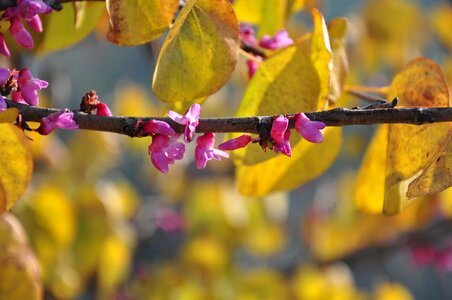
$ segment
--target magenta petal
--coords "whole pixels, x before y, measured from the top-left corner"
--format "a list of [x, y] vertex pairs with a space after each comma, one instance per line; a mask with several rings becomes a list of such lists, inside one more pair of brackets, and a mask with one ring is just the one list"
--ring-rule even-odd
[[20, 45], [26, 48], [33, 48], [34, 44], [33, 45], [33, 40], [31, 36], [27, 30], [26, 30], [18, 17], [14, 17], [10, 20], [11, 24], [9, 30], [11, 33], [15, 41]]
[[287, 118], [282, 115], [279, 115], [278, 117], [274, 119], [270, 133], [271, 137], [277, 142], [275, 143], [283, 143], [284, 141], [284, 136], [286, 131], [288, 127], [289, 122]]
[[253, 139], [250, 135], [245, 134], [238, 137], [225, 142], [219, 145], [218, 148], [221, 150], [235, 150], [237, 149], [246, 147]]
[[183, 116], [178, 113], [174, 111], [170, 110], [167, 115], [173, 120], [177, 123], [182, 124], [180, 125], [184, 125], [186, 124], [182, 122]]
[[35, 15], [35, 16], [29, 19], [26, 19], [27, 24], [31, 27], [30, 28], [36, 32], [41, 32], [43, 31], [42, 22], [39, 15]]
[[169, 172], [169, 165], [168, 160], [164, 153], [162, 152], [151, 152], [150, 156], [152, 164], [161, 172], [166, 174], [167, 173]]
[[148, 134], [155, 134], [166, 135], [171, 136], [176, 134], [169, 124], [163, 121], [155, 120], [149, 120], [151, 121], [143, 122], [143, 132], [147, 133]]
[[170, 138], [164, 135], [154, 135], [151, 145], [147, 148], [150, 155], [151, 161], [156, 168], [163, 173], [167, 173], [169, 170], [169, 164], [173, 164], [177, 160], [182, 159], [185, 151], [185, 146], [181, 143], [177, 142], [177, 137]]
[[325, 123], [317, 121], [311, 121], [304, 113], [300, 113], [295, 116], [295, 123], [294, 128], [308, 141], [314, 143], [319, 143], [323, 142], [323, 133], [319, 130], [325, 128]]
[[289, 46], [293, 44], [293, 40], [289, 37], [288, 32], [283, 29], [279, 31], [272, 37], [265, 35], [260, 39], [259, 45], [264, 48], [274, 50], [284, 48]]
[[101, 116], [112, 116], [112, 114], [109, 108], [106, 103], [100, 102], [96, 105], [96, 115]]
[[5, 56], [8, 57], [10, 56], [10, 52], [6, 44], [5, 39], [5, 35], [4, 37], [3, 33], [0, 33], [0, 53]]
[[66, 109], [63, 109], [57, 112], [49, 114], [48, 116], [41, 119], [40, 126], [36, 131], [42, 135], [46, 135], [50, 134], [53, 130], [57, 128], [68, 129], [78, 129], [79, 127], [73, 119], [74, 114]]

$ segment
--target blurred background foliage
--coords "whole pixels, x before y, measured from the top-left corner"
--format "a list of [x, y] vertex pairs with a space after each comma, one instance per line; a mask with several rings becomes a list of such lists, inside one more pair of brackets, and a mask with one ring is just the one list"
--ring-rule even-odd
[[[418, 201], [396, 216], [372, 215], [358, 211], [353, 202], [354, 187], [358, 167], [374, 127], [344, 128], [342, 149], [338, 159], [331, 169], [321, 177], [289, 193], [278, 193], [258, 198], [240, 196], [234, 183], [232, 162], [226, 160], [209, 164], [206, 170], [197, 171], [187, 152], [186, 159], [173, 166], [169, 175], [158, 174], [150, 164], [147, 149], [150, 139], [136, 139], [99, 132], [62, 132], [44, 137], [29, 132], [35, 164], [32, 181], [24, 197], [14, 207], [11, 214], [2, 214], [0, 232], [15, 232], [13, 236], [0, 235], [0, 264], [11, 281], [17, 282], [17, 299], [25, 299], [20, 292], [39, 293], [40, 287], [35, 282], [42, 279], [46, 299], [346, 299], [451, 299], [452, 295], [450, 284], [452, 267], [452, 221], [452, 190]], [[395, 73], [411, 59], [420, 55], [432, 58], [443, 67], [448, 83], [452, 85], [452, 3], [445, 1], [372, 0], [364, 1], [253, 1], [257, 6], [250, 9], [248, 0], [235, 0], [239, 20], [257, 24], [259, 36], [286, 27], [292, 37], [299, 37], [313, 29], [307, 7], [318, 6], [327, 20], [344, 15], [350, 22], [347, 46], [350, 69], [347, 85], [387, 86]], [[162, 115], [169, 108], [153, 99], [150, 90], [153, 68], [163, 38], [145, 46], [124, 48], [109, 44], [105, 39], [107, 17], [96, 6], [78, 34], [66, 36], [81, 41], [93, 27], [95, 32], [71, 48], [52, 52], [71, 42], [64, 40], [58, 46], [42, 37], [34, 54], [27, 52], [15, 57], [15, 68], [29, 66], [37, 76], [51, 82], [44, 104], [54, 107], [76, 107], [86, 90], [96, 89], [102, 100], [110, 105], [115, 115], [148, 116]], [[245, 59], [241, 59], [229, 83], [203, 104], [203, 116], [231, 116], [236, 110], [247, 84]], [[361, 103], [345, 93], [339, 100], [338, 106], [352, 107]], [[16, 278], [11, 271], [6, 271], [11, 260], [28, 270]], [[55, 12], [43, 27], [52, 22], [57, 24], [70, 15]]]

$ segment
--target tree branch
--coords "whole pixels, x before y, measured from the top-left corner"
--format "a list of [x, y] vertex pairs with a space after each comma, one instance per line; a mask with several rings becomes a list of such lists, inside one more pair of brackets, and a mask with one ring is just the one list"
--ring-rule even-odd
[[[452, 108], [441, 107], [429, 108], [417, 107], [419, 108], [397, 108], [375, 109], [352, 109], [338, 108], [326, 111], [305, 113], [313, 121], [322, 121], [328, 126], [370, 125], [388, 123], [401, 123], [418, 125], [437, 122], [452, 122]], [[109, 117], [90, 115], [74, 110], [74, 119], [81, 129], [110, 132], [128, 135], [132, 137], [141, 135], [134, 126], [138, 120], [145, 121], [152, 119], [165, 121], [170, 124], [177, 133], [184, 133], [184, 127], [176, 123], [169, 118], [155, 117], [123, 117], [117, 116]], [[271, 127], [274, 116], [254, 116], [252, 117], [224, 118], [201, 118], [198, 126], [195, 131], [199, 133], [214, 132], [231, 132], [260, 133], [264, 131], [268, 131]], [[14, 107], [18, 108], [24, 121], [31, 121], [38, 122], [44, 117], [51, 113], [58, 111], [58, 109], [50, 108], [45, 108], [25, 105], [10, 100], [6, 100], [9, 107]], [[288, 125], [293, 129], [294, 121], [293, 117]], [[293, 114], [285, 115], [290, 118]]]
[[[106, 0], [43, 0], [47, 3], [53, 8], [57, 7], [59, 7], [55, 5], [58, 5], [62, 3], [72, 2], [81, 1], [95, 1], [99, 2], [104, 1]], [[16, 4], [17, 0], [0, 0], [0, 11], [2, 10], [6, 10], [7, 8], [16, 6]]]

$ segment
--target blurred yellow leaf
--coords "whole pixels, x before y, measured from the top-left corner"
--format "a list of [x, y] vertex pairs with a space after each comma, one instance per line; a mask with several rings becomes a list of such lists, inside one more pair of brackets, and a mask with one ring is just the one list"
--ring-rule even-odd
[[[357, 206], [369, 212], [377, 213], [382, 211], [387, 214], [394, 214], [399, 212], [411, 203], [406, 194], [409, 182], [411, 182], [441, 154], [449, 139], [450, 123], [437, 123], [419, 126], [400, 124], [383, 125], [376, 136], [365, 156], [357, 181], [357, 189], [355, 195], [355, 202]], [[413, 60], [399, 73], [395, 77], [389, 88], [388, 94], [389, 100], [398, 96], [401, 106], [448, 106], [449, 101], [448, 88], [441, 70], [437, 64], [427, 58], [419, 58]], [[448, 181], [444, 180], [443, 185]], [[380, 185], [384, 181], [384, 186]]]
[[275, 254], [279, 251], [284, 247], [285, 241], [284, 233], [281, 227], [274, 225], [251, 225], [251, 228], [247, 230], [244, 240], [243, 244], [253, 255], [260, 256], [267, 256]]
[[378, 285], [375, 291], [375, 294], [374, 299], [377, 300], [413, 300], [414, 298], [406, 287], [398, 283], [392, 283], [386, 282]]
[[0, 112], [0, 123], [13, 123], [16, 121], [17, 117], [19, 114], [19, 110], [16, 108], [9, 108], [5, 110]]
[[106, 295], [111, 295], [122, 281], [124, 280], [128, 273], [132, 257], [132, 246], [133, 234], [127, 226], [118, 226], [102, 241], [99, 255], [98, 276], [99, 285], [102, 293]]
[[265, 34], [273, 35], [280, 29], [285, 27], [287, 6], [287, 0], [258, 0], [254, 1], [244, 0], [236, 0], [234, 3], [234, 10], [236, 13], [239, 21], [258, 25], [259, 27], [258, 35], [261, 36]]
[[14, 216], [8, 213], [0, 214], [0, 263], [1, 267], [0, 276], [0, 300], [21, 299], [31, 299], [29, 300], [43, 299], [43, 291], [40, 279], [40, 272], [38, 263], [32, 252], [28, 248], [26, 235], [20, 224]]
[[199, 267], [204, 270], [214, 273], [221, 272], [226, 265], [228, 257], [228, 252], [227, 254], [226, 249], [221, 240], [211, 236], [202, 236], [200, 237], [192, 238], [183, 250], [183, 255], [187, 261]]
[[7, 209], [7, 205], [6, 194], [2, 184], [0, 180], [0, 214], [6, 211]]
[[0, 163], [0, 182], [1, 182], [5, 192], [7, 204], [5, 209], [9, 210], [14, 204], [24, 193], [31, 178], [33, 165], [30, 146], [28, 141], [23, 132], [16, 126], [4, 123], [0, 123], [0, 144], [1, 148]]
[[86, 37], [96, 26], [101, 16], [105, 10], [105, 4], [97, 2], [88, 2], [84, 8], [82, 16], [80, 11], [78, 12], [79, 16], [76, 24], [74, 23], [75, 17], [75, 13], [74, 8], [71, 3], [63, 4], [63, 9], [57, 13], [42, 16], [43, 20], [43, 25], [44, 31], [35, 37], [36, 44], [35, 51], [39, 54], [44, 54], [53, 51], [65, 48], [77, 43]]
[[163, 45], [158, 58], [153, 80], [153, 92], [161, 100], [166, 102], [189, 101], [210, 95], [218, 90], [226, 83], [235, 67], [238, 58], [239, 42], [239, 32], [238, 23], [229, 0], [188, 0], [178, 16]]
[[441, 42], [450, 49], [452, 48], [452, 31], [449, 29], [452, 28], [452, 7], [449, 5], [439, 5], [433, 10], [432, 14], [431, 19], [433, 26], [433, 28], [438, 36]]
[[331, 45], [332, 52], [333, 66], [333, 71], [331, 75], [331, 83], [328, 98], [328, 100], [332, 102], [336, 102], [341, 95], [343, 86], [345, 84], [349, 69], [348, 63], [348, 59], [345, 47], [346, 37], [348, 30], [348, 23], [347, 19], [343, 18], [337, 18], [332, 20], [328, 24], [328, 32]]
[[237, 294], [232, 298], [239, 300], [249, 300], [260, 299], [264, 300], [281, 299], [290, 299], [287, 287], [285, 284], [285, 280], [281, 274], [273, 270], [265, 268], [251, 271], [243, 272], [238, 276], [238, 289]]
[[319, 144], [313, 144], [303, 140], [297, 144], [292, 149], [292, 157], [286, 157], [281, 155], [254, 165], [243, 165], [237, 166], [236, 173], [239, 189], [242, 194], [247, 195], [260, 196], [265, 195], [271, 192], [292, 189], [320, 175], [328, 169], [335, 160], [339, 153], [342, 140], [342, 132], [340, 128], [328, 127], [324, 133], [325, 139], [323, 143]]
[[157, 38], [169, 28], [179, 6], [179, 0], [168, 0], [164, 1], [158, 0], [149, 0], [145, 1], [133, 0], [107, 0], [106, 3], [110, 18], [110, 26], [106, 37], [113, 43], [121, 45], [132, 46], [145, 43]]

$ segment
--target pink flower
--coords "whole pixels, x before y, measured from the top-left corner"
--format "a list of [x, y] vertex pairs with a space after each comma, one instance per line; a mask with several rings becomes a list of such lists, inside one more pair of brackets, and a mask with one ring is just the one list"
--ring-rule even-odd
[[194, 137], [196, 127], [198, 126], [199, 122], [201, 107], [200, 105], [195, 103], [191, 105], [184, 115], [181, 115], [176, 112], [172, 111], [168, 111], [168, 116], [173, 120], [178, 123], [185, 126], [184, 140], [188, 143], [192, 141]]
[[271, 136], [275, 142], [274, 151], [277, 153], [281, 153], [290, 157], [291, 156], [290, 135], [290, 131], [288, 128], [289, 120], [285, 117], [283, 115], [279, 115], [273, 122], [272, 127], [270, 133]]
[[207, 161], [212, 159], [221, 160], [221, 156], [227, 158], [230, 156], [226, 152], [213, 148], [214, 145], [215, 135], [214, 133], [206, 133], [202, 136], [198, 137], [197, 142], [196, 140], [197, 145], [195, 149], [195, 155], [196, 165], [198, 169], [202, 169], [206, 167]]
[[52, 8], [46, 3], [44, 1], [38, 0], [18, 0], [17, 3], [17, 8], [19, 9], [19, 13], [21, 17], [25, 18], [27, 21], [39, 14], [46, 14], [52, 12]]
[[279, 31], [272, 37], [265, 35], [260, 39], [259, 45], [264, 48], [274, 50], [284, 48], [289, 46], [293, 44], [294, 43], [292, 39], [289, 36], [286, 30], [282, 29]]
[[157, 135], [154, 136], [151, 144], [149, 145], [148, 150], [152, 164], [162, 173], [168, 173], [169, 169], [169, 164], [173, 164], [177, 160], [182, 160], [185, 150], [185, 145], [181, 143], [176, 141], [178, 136], [171, 137], [164, 135]]
[[218, 148], [221, 150], [235, 150], [237, 149], [246, 147], [246, 146], [255, 139], [249, 135], [245, 134], [238, 137], [225, 142], [219, 145]]
[[152, 120], [144, 122], [140, 121], [144, 133], [151, 135], [152, 134], [171, 136], [175, 135], [175, 132], [169, 124], [163, 121], [156, 120]]
[[33, 77], [29, 69], [25, 68], [20, 71], [17, 81], [19, 88], [18, 93], [15, 93], [14, 98], [15, 101], [20, 101], [22, 97], [22, 99], [30, 105], [38, 105], [39, 103], [38, 95], [37, 91], [48, 86], [48, 82]]
[[21, 22], [19, 17], [12, 17], [10, 20], [10, 25], [9, 30], [13, 37], [16, 42], [20, 45], [26, 48], [33, 48], [34, 44], [33, 45], [33, 40], [29, 32], [26, 30]]
[[250, 45], [254, 46], [257, 44], [256, 39], [255, 32], [252, 26], [246, 23], [242, 23], [241, 25], [240, 23], [240, 39], [245, 42], [250, 44]]
[[295, 123], [294, 128], [308, 141], [314, 143], [323, 143], [323, 135], [320, 130], [325, 128], [325, 123], [317, 121], [312, 121], [303, 113], [298, 113], [295, 117]]
[[248, 68], [248, 74], [249, 78], [252, 78], [255, 73], [259, 67], [260, 63], [259, 62], [263, 61], [263, 58], [259, 56], [255, 56], [255, 59], [257, 60], [252, 60], [250, 59], [246, 61]]
[[445, 272], [449, 272], [452, 271], [452, 249], [448, 248], [450, 249], [445, 249], [437, 252], [435, 256], [434, 261], [435, 265], [439, 271]]
[[110, 110], [106, 104], [102, 102], [98, 102], [96, 105], [96, 115], [101, 116], [112, 116], [112, 114]]
[[7, 109], [7, 104], [5, 100], [1, 95], [0, 97], [0, 111], [2, 111], [6, 109]]
[[4, 86], [10, 78], [11, 74], [9, 70], [10, 69], [4, 68], [0, 68], [0, 85]]
[[63, 109], [57, 112], [49, 114], [48, 116], [41, 119], [39, 128], [35, 130], [42, 135], [46, 135], [50, 134], [53, 130], [57, 128], [68, 129], [78, 129], [79, 127], [73, 119], [74, 114], [67, 109]]
[[5, 37], [3, 33], [0, 32], [0, 53], [5, 56], [8, 57], [10, 56], [10, 52], [7, 46], [5, 41]]
[[171, 208], [161, 208], [163, 209], [159, 209], [156, 213], [155, 220], [156, 225], [163, 230], [168, 232], [172, 232], [181, 231], [184, 227], [184, 223], [182, 218], [180, 214], [175, 210]]

